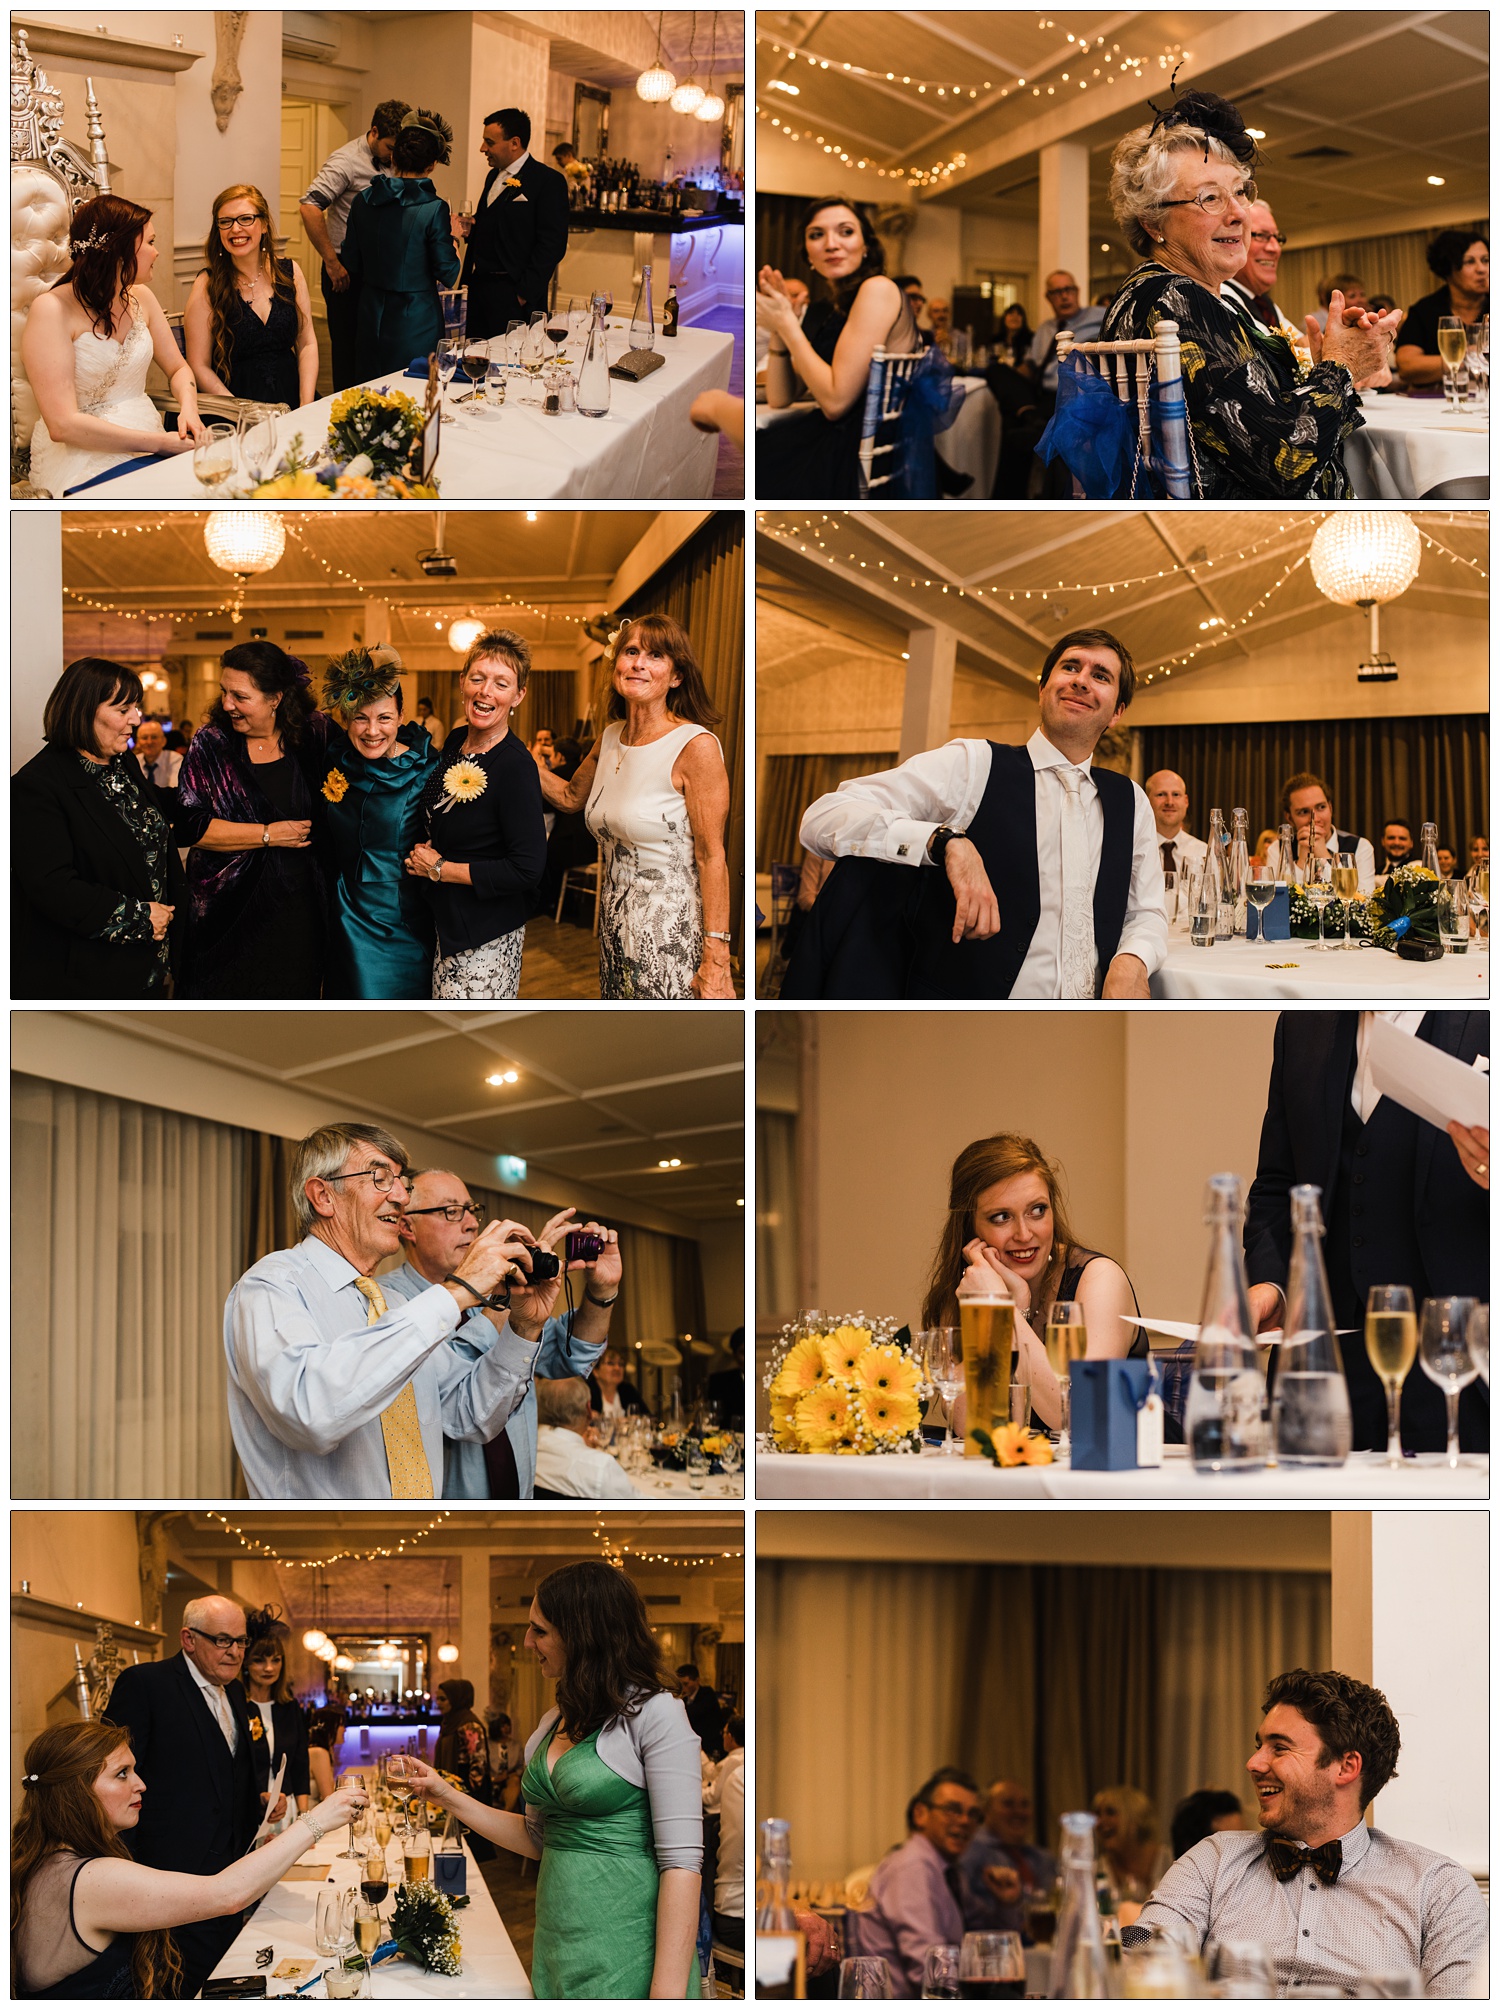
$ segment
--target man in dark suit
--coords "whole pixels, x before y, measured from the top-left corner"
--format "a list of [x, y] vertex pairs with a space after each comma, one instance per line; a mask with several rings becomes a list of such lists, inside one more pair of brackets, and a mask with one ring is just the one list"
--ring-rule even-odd
[[[235, 1600], [216, 1596], [191, 1601], [184, 1611], [180, 1653], [165, 1661], [126, 1668], [116, 1680], [105, 1715], [128, 1732], [135, 1763], [146, 1789], [139, 1824], [128, 1839], [133, 1858], [154, 1868], [198, 1875], [213, 1875], [246, 1853], [264, 1812], [255, 1779], [246, 1698], [238, 1677], [246, 1648], [246, 1614]], [[184, 1966], [177, 1994], [194, 1997], [240, 1931], [240, 1914], [172, 1929]]]
[[[1367, 1055], [1372, 1012], [1285, 1012], [1278, 1022], [1258, 1167], [1247, 1205], [1245, 1247], [1251, 1309], [1261, 1331], [1281, 1326], [1291, 1250], [1289, 1189], [1304, 1182], [1322, 1188], [1325, 1259], [1336, 1320], [1349, 1388], [1356, 1450], [1384, 1449], [1388, 1433], [1385, 1391], [1364, 1350], [1364, 1309], [1369, 1290], [1377, 1284], [1406, 1284], [1420, 1309], [1424, 1297], [1458, 1295], [1488, 1300], [1488, 1134], [1453, 1125], [1448, 1136], [1374, 1090]], [[1483, 1012], [1388, 1013], [1404, 1030], [1471, 1066], [1488, 1058], [1488, 1015]], [[1418, 1366], [1402, 1387], [1401, 1435], [1407, 1451], [1442, 1451], [1446, 1442], [1445, 1399]], [[1467, 1451], [1488, 1449], [1488, 1391], [1476, 1380], [1460, 1400], [1461, 1442]]]
[[688, 1719], [704, 1750], [710, 1758], [717, 1759], [723, 1757], [722, 1736], [724, 1710], [716, 1691], [701, 1684], [696, 1664], [683, 1664], [676, 1671]]
[[479, 340], [504, 332], [510, 321], [547, 309], [551, 280], [568, 247], [568, 200], [565, 176], [529, 158], [531, 123], [525, 111], [507, 107], [485, 118], [481, 151], [491, 166], [473, 220], [458, 219], [459, 234], [468, 239], [460, 281], [468, 290], [466, 333]]

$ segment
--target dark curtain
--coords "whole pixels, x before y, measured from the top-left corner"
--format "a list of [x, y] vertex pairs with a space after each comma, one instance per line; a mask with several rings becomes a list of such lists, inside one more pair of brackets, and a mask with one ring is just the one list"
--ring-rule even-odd
[[1468, 837], [1488, 832], [1488, 720], [1482, 713], [1419, 717], [1138, 728], [1145, 775], [1168, 768], [1185, 778], [1190, 800], [1189, 826], [1199, 835], [1207, 834], [1210, 807], [1248, 809], [1251, 836], [1279, 824], [1281, 788], [1287, 777], [1302, 770], [1318, 774], [1327, 786], [1339, 826], [1368, 838], [1379, 854], [1382, 825], [1389, 816], [1411, 820], [1414, 835], [1424, 819], [1437, 823], [1440, 840], [1466, 862]]
[[[740, 513], [716, 512], [613, 615], [614, 620], [660, 611], [678, 622], [691, 638], [710, 696], [721, 716], [717, 731], [730, 781], [730, 810], [725, 839], [731, 894], [730, 932], [737, 945], [741, 940], [744, 904], [745, 784], [744, 692], [745, 628], [744, 518]], [[604, 718], [603, 695], [596, 702], [596, 717]]]
[[721, 1642], [715, 1648], [715, 1688], [722, 1702], [735, 1704], [739, 1710], [743, 1711], [745, 1699], [745, 1647], [743, 1642]]
[[812, 290], [815, 286], [814, 276], [806, 258], [801, 220], [808, 199], [795, 195], [757, 193], [756, 201], [756, 267], [768, 264], [785, 276], [801, 278]]
[[290, 1248], [303, 1238], [293, 1219], [290, 1190], [290, 1175], [294, 1141], [248, 1131], [243, 1133], [246, 1156], [244, 1246], [241, 1274], [261, 1258], [274, 1251]]
[[800, 867], [803, 855], [797, 836], [802, 816], [810, 804], [845, 781], [894, 767], [898, 761], [896, 749], [854, 754], [780, 754], [768, 756], [762, 765], [758, 794], [756, 832], [756, 871], [766, 874], [773, 863]]
[[700, 1339], [707, 1339], [706, 1303], [703, 1284], [700, 1246], [694, 1239], [672, 1236], [671, 1250], [674, 1317], [678, 1332]]

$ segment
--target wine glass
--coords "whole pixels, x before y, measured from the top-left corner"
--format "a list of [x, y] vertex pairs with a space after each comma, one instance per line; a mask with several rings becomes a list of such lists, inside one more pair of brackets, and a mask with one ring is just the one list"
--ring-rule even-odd
[[206, 491], [211, 493], [233, 475], [235, 461], [236, 427], [223, 422], [211, 422], [206, 426], [203, 436], [193, 449], [193, 468], [195, 477]]
[[[348, 1846], [337, 1853], [338, 1859], [362, 1860], [365, 1850], [359, 1846], [369, 1834], [369, 1812], [367, 1807], [354, 1810], [350, 1817]], [[363, 1795], [366, 1790], [364, 1776], [357, 1771], [344, 1774], [341, 1783], [344, 1787], [357, 1789]]]
[[1359, 877], [1356, 854], [1341, 850], [1332, 861], [1332, 881], [1334, 891], [1342, 904], [1344, 925], [1344, 934], [1341, 946], [1346, 951], [1356, 947], [1350, 936], [1350, 927], [1352, 903], [1359, 890]]
[[527, 325], [524, 319], [516, 318], [507, 323], [505, 338], [507, 360], [513, 368], [520, 368], [523, 360], [523, 348]]
[[1467, 876], [1469, 904], [1476, 934], [1481, 937], [1487, 937], [1487, 925], [1489, 878], [1489, 866], [1487, 860], [1476, 863]]
[[953, 1428], [952, 1408], [963, 1386], [963, 1372], [958, 1327], [941, 1327], [918, 1332], [917, 1341], [928, 1379], [938, 1390], [944, 1401], [946, 1418], [945, 1438], [940, 1449], [942, 1454], [951, 1455], [959, 1449]]
[[1417, 1324], [1413, 1294], [1408, 1286], [1373, 1286], [1366, 1302], [1365, 1337], [1367, 1357], [1386, 1388], [1388, 1407], [1388, 1466], [1394, 1470], [1401, 1467], [1400, 1420], [1400, 1392], [1417, 1353]]
[[1468, 335], [1465, 324], [1458, 316], [1444, 316], [1439, 318], [1437, 326], [1438, 351], [1444, 367], [1446, 400], [1445, 409], [1457, 411], [1460, 407], [1457, 383], [1457, 372], [1464, 362], [1467, 353]]
[[885, 1960], [879, 1957], [847, 1957], [839, 1964], [838, 1999], [865, 2000], [889, 1999], [893, 1993]]
[[1333, 863], [1331, 859], [1310, 854], [1304, 866], [1303, 892], [1310, 904], [1315, 908], [1318, 918], [1318, 949], [1329, 950], [1324, 930], [1326, 911], [1334, 895], [1333, 878]]
[[487, 341], [470, 340], [465, 343], [461, 357], [462, 368], [472, 388], [456, 402], [467, 402], [477, 399], [488, 372], [489, 362], [489, 345]]
[[1047, 1311], [1044, 1344], [1047, 1358], [1059, 1385], [1060, 1409], [1059, 1452], [1070, 1448], [1071, 1363], [1085, 1358], [1087, 1350], [1086, 1322], [1083, 1307], [1075, 1301], [1057, 1301]]
[[555, 303], [545, 323], [546, 337], [553, 345], [560, 358], [563, 344], [568, 340], [570, 325], [570, 302], [565, 297]]
[[1465, 361], [1473, 407], [1481, 410], [1487, 408], [1487, 384], [1488, 316], [1478, 319], [1467, 328]]
[[721, 1466], [726, 1475], [735, 1475], [741, 1470], [743, 1458], [743, 1445], [738, 1433], [730, 1432], [725, 1435], [720, 1457]]
[[1275, 1994], [1275, 1976], [1270, 1956], [1266, 1948], [1256, 1942], [1227, 1940], [1210, 1944], [1208, 1951], [1208, 1973], [1210, 1981], [1217, 1985], [1216, 1994], [1229, 1999], [1269, 1999]]
[[354, 1919], [355, 1889], [348, 1885], [325, 1885], [317, 1891], [315, 1910], [315, 1945], [319, 1953], [330, 1956], [340, 1956], [355, 1946]]
[[454, 337], [446, 335], [438, 341], [436, 354], [441, 396], [446, 397], [459, 363], [460, 343]]
[[929, 1948], [925, 1954], [920, 1995], [923, 2000], [958, 2000], [960, 1996], [960, 1947], [949, 1944], [938, 1944]]
[[1447, 1409], [1447, 1462], [1450, 1469], [1456, 1469], [1460, 1463], [1458, 1414], [1460, 1393], [1476, 1378], [1479, 1368], [1467, 1344], [1467, 1324], [1476, 1304], [1472, 1298], [1450, 1297], [1425, 1300], [1422, 1307], [1419, 1358], [1424, 1372], [1445, 1394]]
[[702, 1449], [701, 1442], [695, 1439], [690, 1441], [685, 1458], [686, 1471], [690, 1490], [700, 1492], [704, 1491], [710, 1472], [710, 1458]]
[[1264, 913], [1275, 897], [1278, 882], [1275, 875], [1267, 864], [1252, 861], [1249, 866], [1246, 883], [1247, 898], [1261, 919], [1260, 936], [1264, 941]]
[[409, 1830], [410, 1824], [409, 1814], [411, 1797], [414, 1789], [410, 1771], [410, 1759], [403, 1753], [391, 1753], [386, 1760], [386, 1777], [391, 1791], [397, 1802], [404, 1826]]
[[246, 477], [252, 486], [260, 484], [269, 478], [276, 459], [278, 426], [276, 414], [263, 407], [250, 407], [241, 417], [239, 430], [240, 446]]
[[960, 1993], [965, 1996], [1016, 1998], [1024, 1997], [1025, 1967], [1020, 1934], [1013, 1932], [972, 1932], [964, 1935], [960, 1957]]

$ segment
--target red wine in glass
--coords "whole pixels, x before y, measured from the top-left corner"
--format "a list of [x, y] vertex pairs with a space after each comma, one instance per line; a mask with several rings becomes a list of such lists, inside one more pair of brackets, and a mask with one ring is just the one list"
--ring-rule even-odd
[[545, 333], [548, 340], [555, 345], [560, 345], [567, 340], [569, 330], [566, 315], [552, 317], [546, 324]]
[[363, 1898], [371, 1905], [377, 1907], [385, 1900], [389, 1892], [389, 1882], [388, 1877], [376, 1879], [366, 1876], [361, 1879], [360, 1887]]

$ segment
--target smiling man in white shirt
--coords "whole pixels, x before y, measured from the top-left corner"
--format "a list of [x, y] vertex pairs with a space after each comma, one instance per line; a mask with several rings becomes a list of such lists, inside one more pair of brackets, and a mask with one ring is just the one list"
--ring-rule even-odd
[[[1024, 999], [1145, 998], [1166, 950], [1167, 924], [1155, 819], [1145, 794], [1129, 778], [1093, 765], [1095, 747], [1132, 701], [1135, 677], [1129, 650], [1107, 630], [1086, 628], [1062, 637], [1049, 652], [1039, 678], [1040, 725], [1023, 747], [963, 738], [916, 756], [891, 772], [851, 780], [807, 809], [799, 832], [806, 851], [840, 861], [815, 905], [783, 990], [783, 997], [885, 996]], [[915, 867], [910, 888], [881, 869]]]

